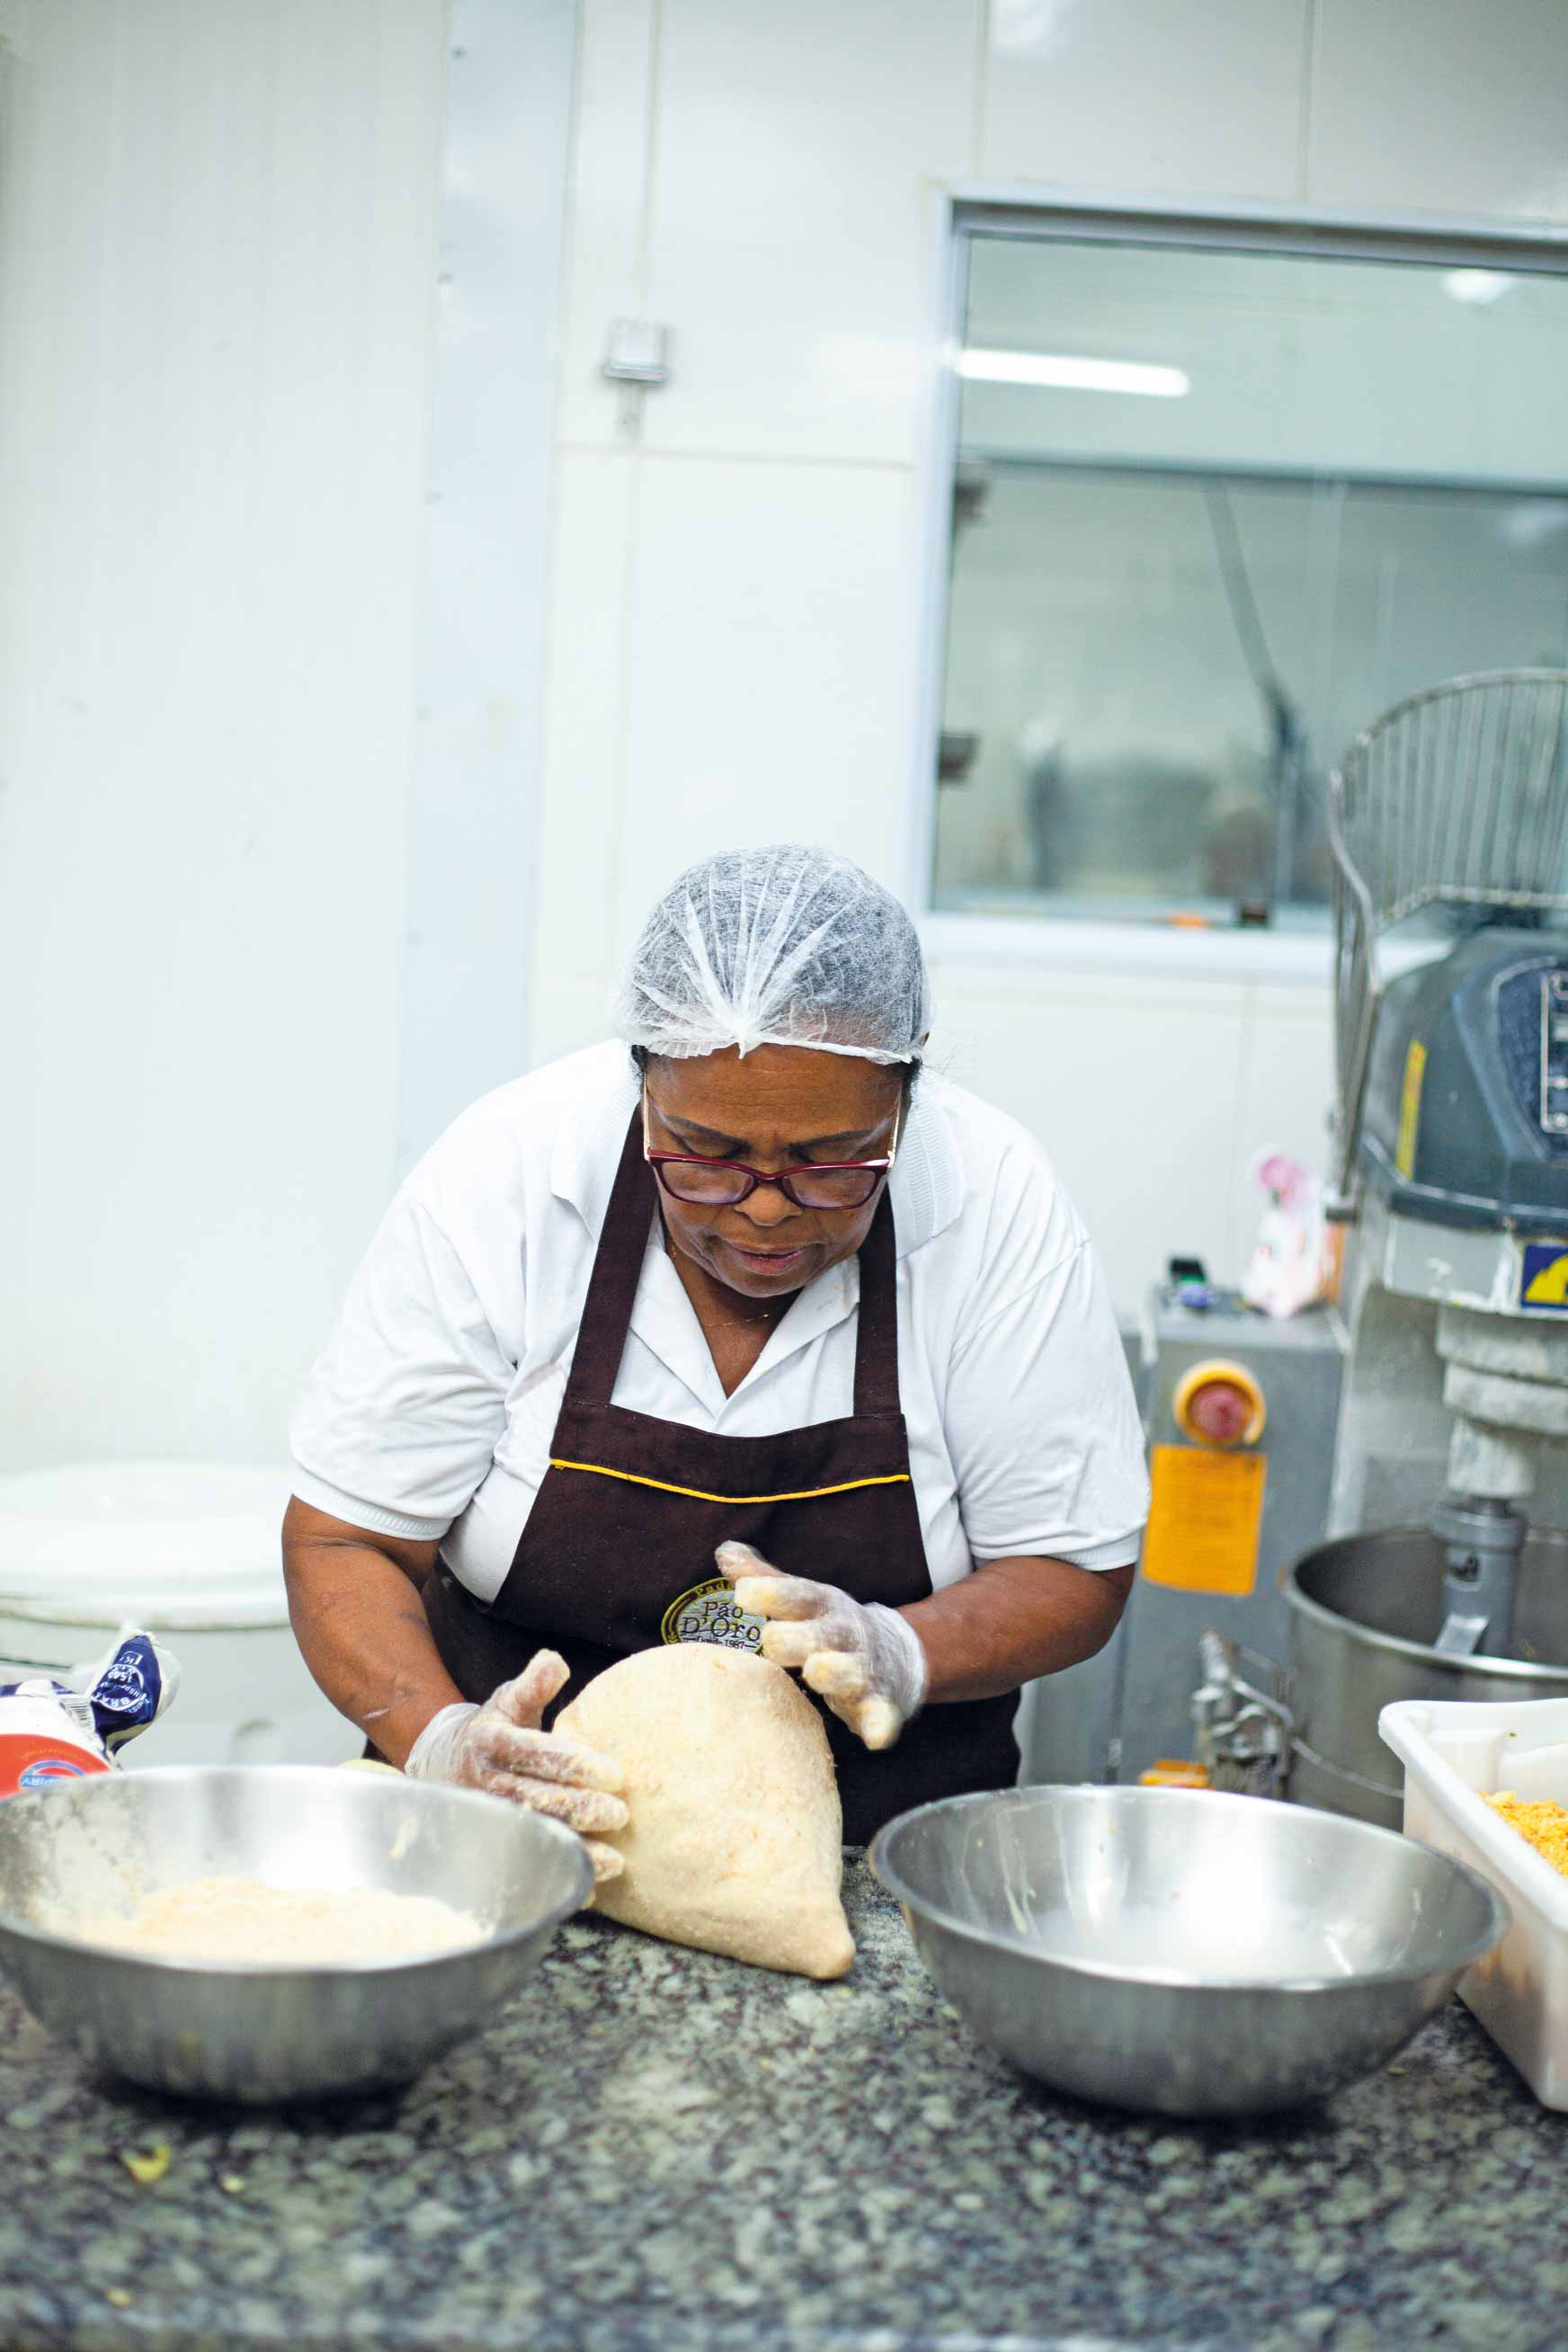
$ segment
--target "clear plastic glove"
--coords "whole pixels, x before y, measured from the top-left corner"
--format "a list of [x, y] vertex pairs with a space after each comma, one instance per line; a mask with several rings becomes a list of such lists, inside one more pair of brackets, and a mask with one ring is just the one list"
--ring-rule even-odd
[[918, 1633], [898, 1612], [878, 1603], [862, 1604], [834, 1586], [787, 1575], [774, 1569], [748, 1544], [731, 1540], [716, 1549], [716, 1563], [733, 1584], [737, 1606], [765, 1620], [762, 1654], [782, 1666], [801, 1672], [804, 1680], [870, 1749], [889, 1748], [924, 1702], [929, 1685], [929, 1664]]
[[420, 1735], [404, 1766], [407, 1775], [495, 1793], [561, 1822], [583, 1836], [598, 1882], [619, 1875], [624, 1866], [622, 1854], [598, 1839], [626, 1827], [630, 1813], [618, 1794], [624, 1778], [617, 1763], [590, 1748], [541, 1728], [543, 1711], [565, 1685], [570, 1671], [557, 1654], [542, 1650], [516, 1678], [500, 1686], [483, 1706], [458, 1702], [438, 1712]]

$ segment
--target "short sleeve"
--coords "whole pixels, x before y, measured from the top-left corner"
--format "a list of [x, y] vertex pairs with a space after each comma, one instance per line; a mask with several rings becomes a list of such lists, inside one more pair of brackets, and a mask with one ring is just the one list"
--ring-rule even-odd
[[395, 1200], [353, 1282], [336, 1331], [314, 1366], [289, 1430], [297, 1496], [321, 1510], [370, 1531], [424, 1539], [439, 1538], [466, 1507], [489, 1471], [506, 1423], [506, 1403], [512, 1370], [458, 1254], [409, 1184]]
[[1093, 1249], [1079, 1229], [1065, 1253], [999, 1305], [982, 1309], [961, 1336], [950, 1370], [944, 1424], [968, 1547], [976, 1562], [1010, 1556], [1047, 1556], [1098, 1570], [1134, 1562], [1149, 1503], [1143, 1442], [1120, 1330]]

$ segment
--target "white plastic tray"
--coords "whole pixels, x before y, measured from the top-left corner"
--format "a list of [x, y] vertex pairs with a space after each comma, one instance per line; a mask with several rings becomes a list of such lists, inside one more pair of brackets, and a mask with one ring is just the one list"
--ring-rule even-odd
[[1480, 1870], [1502, 1894], [1513, 1915], [1510, 1929], [1499, 1948], [1461, 1979], [1458, 1994], [1548, 2107], [1568, 2108], [1568, 1881], [1483, 1802], [1482, 1794], [1511, 1790], [1524, 1800], [1551, 1799], [1568, 1807], [1568, 1698], [1493, 1706], [1483, 1702], [1403, 1701], [1383, 1708], [1379, 1734], [1405, 1767], [1404, 1825], [1406, 1833]]

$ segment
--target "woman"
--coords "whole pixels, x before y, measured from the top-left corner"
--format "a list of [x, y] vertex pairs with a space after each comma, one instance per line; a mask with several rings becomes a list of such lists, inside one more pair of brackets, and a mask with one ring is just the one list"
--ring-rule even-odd
[[1016, 1778], [1012, 1718], [1020, 1685], [1093, 1654], [1123, 1608], [1147, 1501], [1141, 1438], [1118, 1332], [1089, 1243], [1035, 1144], [1014, 1122], [919, 1066], [929, 1024], [924, 961], [908, 915], [858, 867], [822, 851], [785, 847], [712, 857], [684, 876], [648, 918], [615, 1006], [623, 1045], [595, 1048], [501, 1087], [462, 1116], [405, 1181], [371, 1248], [293, 1423], [296, 1483], [283, 1538], [294, 1626], [309, 1666], [333, 1702], [409, 1773], [492, 1789], [566, 1822], [585, 1837], [601, 1876], [619, 1867], [606, 1837], [627, 1819], [615, 1765], [550, 1733], [552, 1709], [613, 1659], [664, 1640], [760, 1645], [817, 1696], [837, 1762], [847, 1839], [858, 1843], [907, 1804]]

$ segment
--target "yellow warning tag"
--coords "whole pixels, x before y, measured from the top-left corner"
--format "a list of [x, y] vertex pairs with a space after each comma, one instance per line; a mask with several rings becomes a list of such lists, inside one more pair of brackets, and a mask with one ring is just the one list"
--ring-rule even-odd
[[1152, 1448], [1152, 1508], [1142, 1559], [1142, 1575], [1149, 1581], [1175, 1589], [1240, 1598], [1251, 1593], [1256, 1585], [1258, 1538], [1266, 1482], [1266, 1458], [1261, 1454], [1163, 1444]]
[[1414, 1171], [1418, 1125], [1427, 1050], [1419, 1040], [1412, 1040], [1406, 1053], [1402, 1086], [1394, 1166], [1399, 1176], [1408, 1182]]

